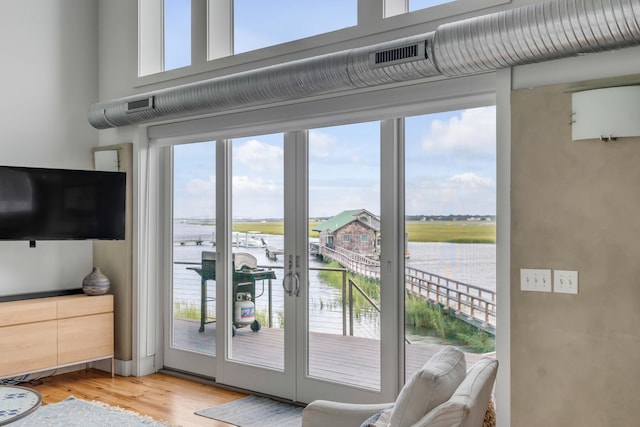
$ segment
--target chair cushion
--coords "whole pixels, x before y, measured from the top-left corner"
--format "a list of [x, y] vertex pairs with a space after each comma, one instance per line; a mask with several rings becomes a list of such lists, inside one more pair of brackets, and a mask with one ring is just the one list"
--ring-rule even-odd
[[490, 358], [483, 358], [474, 364], [461, 384], [449, 400], [431, 411], [415, 425], [432, 427], [445, 426], [478, 427], [483, 425], [498, 367], [498, 361]]
[[462, 424], [463, 427], [472, 426], [481, 426], [490, 400], [498, 368], [498, 360], [491, 358], [483, 358], [474, 364], [467, 374], [465, 379], [452, 396], [450, 401], [463, 404], [469, 411], [467, 416]]
[[411, 378], [402, 389], [396, 401], [392, 411], [389, 425], [396, 427], [410, 426], [415, 423], [431, 410], [449, 399], [464, 379], [466, 374], [466, 364], [463, 352], [453, 347], [443, 347], [417, 372]]

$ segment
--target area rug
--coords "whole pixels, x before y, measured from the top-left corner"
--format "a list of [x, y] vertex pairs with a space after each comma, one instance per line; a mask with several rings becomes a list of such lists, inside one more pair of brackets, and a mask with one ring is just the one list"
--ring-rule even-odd
[[241, 427], [301, 427], [302, 407], [290, 404], [279, 402], [268, 398], [251, 395], [246, 397], [213, 407], [196, 411], [195, 414], [221, 421]]
[[53, 404], [44, 405], [31, 414], [11, 424], [11, 427], [53, 427], [57, 426], [72, 427], [111, 427], [115, 426], [142, 427], [166, 427], [170, 425], [155, 421], [149, 417], [140, 415], [124, 409], [107, 405], [99, 402], [88, 402], [71, 397], [63, 401]]

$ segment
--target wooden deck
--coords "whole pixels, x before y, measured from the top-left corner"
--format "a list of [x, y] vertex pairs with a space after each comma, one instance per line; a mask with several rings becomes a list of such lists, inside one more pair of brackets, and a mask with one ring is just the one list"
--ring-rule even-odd
[[[374, 389], [380, 389], [380, 341], [375, 339], [311, 332], [309, 336], [309, 376]], [[264, 327], [256, 334], [248, 328], [239, 328], [232, 342], [232, 359], [239, 362], [276, 369], [284, 369], [284, 335], [282, 329]], [[198, 332], [199, 321], [175, 320], [173, 345], [178, 348], [212, 355], [216, 354], [215, 341], [215, 324], [208, 324], [203, 333]], [[405, 345], [406, 357], [406, 374], [407, 378], [420, 368], [442, 345], [427, 343], [415, 343]], [[466, 353], [467, 365], [470, 366], [484, 355], [471, 353]]]

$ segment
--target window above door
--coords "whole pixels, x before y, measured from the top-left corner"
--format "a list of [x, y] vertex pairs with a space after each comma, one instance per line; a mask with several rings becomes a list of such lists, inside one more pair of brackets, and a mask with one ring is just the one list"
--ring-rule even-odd
[[[138, 0], [138, 58], [139, 62], [138, 77], [168, 74], [165, 79], [218, 68], [218, 59], [239, 57], [238, 60], [225, 60], [224, 66], [273, 57], [274, 52], [279, 56], [340, 44], [382, 32], [436, 21], [506, 3], [511, 0], [330, 0], [322, 2], [303, 2], [292, 0], [209, 0], [205, 2], [192, 0]], [[384, 22], [393, 16], [393, 22]]]

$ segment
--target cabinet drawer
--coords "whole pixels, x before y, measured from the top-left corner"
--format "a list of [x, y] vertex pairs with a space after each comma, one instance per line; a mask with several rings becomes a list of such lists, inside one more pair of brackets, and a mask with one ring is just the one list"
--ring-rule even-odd
[[58, 307], [57, 315], [59, 319], [75, 317], [95, 314], [113, 312], [113, 295], [101, 295], [97, 296], [79, 295], [74, 295], [76, 296], [59, 299], [57, 303]]
[[50, 320], [56, 319], [56, 302], [46, 299], [36, 300], [13, 301], [0, 303], [0, 327], [28, 323]]
[[[104, 313], [76, 318], [58, 319], [58, 364], [63, 365], [81, 361], [94, 359], [113, 355], [114, 349], [114, 320], [113, 313]], [[87, 297], [90, 299], [97, 297]]]
[[52, 367], [57, 364], [57, 320], [20, 325], [0, 327], [0, 351], [0, 375], [5, 376]]

